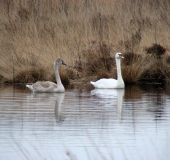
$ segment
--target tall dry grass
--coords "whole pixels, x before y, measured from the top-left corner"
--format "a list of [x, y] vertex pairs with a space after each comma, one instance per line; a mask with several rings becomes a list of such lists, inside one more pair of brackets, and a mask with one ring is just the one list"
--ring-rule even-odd
[[[166, 48], [166, 53], [161, 61], [168, 59], [170, 31], [170, 19], [168, 18], [170, 14], [170, 1], [157, 0], [155, 1], [150, 0], [138, 1], [128, 0], [124, 1], [116, 0], [115, 1], [109, 0], [48, 0], [0, 0], [0, 7], [1, 11], [0, 20], [0, 82], [33, 82], [37, 80], [43, 80], [50, 79], [53, 75], [53, 63], [55, 59], [60, 57], [68, 64], [75, 67], [76, 69], [62, 67], [62, 77], [70, 76], [71, 79], [75, 79], [85, 77], [87, 82], [89, 76], [95, 79], [102, 77], [116, 77], [115, 66], [112, 62], [115, 52], [119, 51], [125, 53], [132, 52], [138, 55], [142, 55], [140, 59], [129, 65], [124, 65], [122, 69], [125, 82], [135, 82], [141, 79], [141, 77], [145, 77], [147, 71], [153, 68], [155, 60], [152, 56], [150, 60], [146, 63], [145, 48], [156, 44], [160, 44]], [[161, 68], [161, 74], [165, 74], [166, 80], [170, 76], [167, 70]], [[166, 68], [170, 67], [166, 60], [166, 65], [162, 62], [162, 67]], [[89, 68], [93, 68], [92, 72]]]

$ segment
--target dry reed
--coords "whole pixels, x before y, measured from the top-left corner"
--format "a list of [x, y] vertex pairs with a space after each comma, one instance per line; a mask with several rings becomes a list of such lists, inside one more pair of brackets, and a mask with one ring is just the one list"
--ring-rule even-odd
[[[125, 53], [132, 52], [141, 57], [136, 60], [130, 61], [123, 65], [122, 70], [125, 81], [129, 83], [136, 82], [143, 78], [147, 78], [147, 72], [158, 72], [157, 75], [162, 74], [165, 81], [169, 80], [169, 66], [168, 59], [170, 30], [169, 32], [170, 22], [169, 16], [170, 8], [170, 0], [165, 1], [162, 0], [158, 1], [147, 0], [143, 1], [135, 1], [129, 0], [125, 1], [99, 0], [56, 0], [52, 0], [48, 1], [44, 0], [16, 0], [6, 1], [0, 0], [0, 7], [1, 11], [0, 22], [0, 82], [20, 82], [24, 83], [39, 80], [46, 80], [53, 76], [53, 69], [52, 65], [56, 58], [62, 58], [68, 65], [76, 67], [77, 72], [70, 68], [66, 69], [64, 79], [73, 79], [85, 77], [94, 76], [98, 78], [103, 77], [116, 77], [114, 61], [114, 54], [118, 51]], [[162, 46], [166, 49], [166, 53], [161, 60], [167, 63], [161, 63], [161, 68], [153, 70], [155, 59], [152, 55], [148, 61], [146, 61], [146, 53], [145, 48], [152, 46], [154, 43]], [[149, 74], [150, 77], [156, 74]], [[35, 78], [33, 74], [35, 68]]]

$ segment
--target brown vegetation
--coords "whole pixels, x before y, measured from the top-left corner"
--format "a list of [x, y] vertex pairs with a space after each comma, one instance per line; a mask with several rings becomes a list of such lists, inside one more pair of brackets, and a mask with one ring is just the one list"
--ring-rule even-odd
[[[61, 78], [67, 83], [69, 83], [69, 78], [74, 80], [82, 78], [86, 81], [91, 80], [95, 80], [104, 77], [111, 77], [116, 78], [116, 69], [114, 59], [114, 53], [119, 52], [124, 53], [126, 59], [122, 64], [122, 71], [123, 77], [126, 83], [134, 83], [143, 80], [148, 80], [153, 82], [162, 81], [170, 82], [170, 58], [169, 53], [170, 21], [169, 17], [170, 13], [170, 1], [155, 1], [151, 0], [137, 1], [130, 0], [124, 1], [114, 0], [49, 0], [0, 0], [0, 7], [1, 11], [0, 22], [0, 82], [17, 82], [22, 83], [33, 82], [37, 80], [51, 80], [55, 81], [54, 77], [53, 64], [56, 58], [61, 58], [69, 65], [73, 68], [61, 67]], [[160, 56], [154, 56], [158, 50]]]
[[154, 45], [145, 49], [148, 54], [151, 54], [157, 56], [157, 58], [161, 58], [161, 56], [165, 54], [166, 50], [164, 47], [158, 44], [152, 44]]

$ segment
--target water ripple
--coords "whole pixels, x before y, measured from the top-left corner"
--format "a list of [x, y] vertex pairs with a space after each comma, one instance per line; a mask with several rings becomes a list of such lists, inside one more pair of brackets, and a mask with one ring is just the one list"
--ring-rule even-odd
[[17, 160], [30, 159], [68, 159], [68, 155], [73, 155], [78, 159], [84, 160], [89, 159], [118, 159], [122, 160], [127, 159], [148, 159], [161, 160], [170, 159], [169, 149], [170, 145], [170, 98], [168, 89], [157, 91], [154, 86], [147, 90], [147, 91], [140, 86], [136, 86], [128, 87], [124, 90], [93, 90], [79, 89], [80, 86], [71, 89], [67, 89], [66, 93], [60, 94], [55, 93], [53, 94], [31, 94], [26, 88], [17, 86], [0, 86], [0, 137], [1, 145], [0, 147], [1, 159], [13, 159], [14, 156]]

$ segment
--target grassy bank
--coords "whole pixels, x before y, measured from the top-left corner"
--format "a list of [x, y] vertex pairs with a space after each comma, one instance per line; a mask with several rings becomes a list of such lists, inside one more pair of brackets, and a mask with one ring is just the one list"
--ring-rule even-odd
[[[126, 60], [122, 64], [122, 71], [123, 77], [126, 83], [135, 83], [140, 80], [145, 81], [162, 81], [169, 82], [170, 74], [169, 68], [170, 66], [169, 45], [170, 33], [170, 20], [168, 17], [170, 14], [170, 1], [161, 1], [144, 0], [143, 2], [130, 0], [123, 1], [117, 0], [61, 0], [6, 0], [0, 0], [0, 10], [1, 8], [0, 22], [0, 82], [16, 82], [23, 83], [34, 82], [38, 80], [54, 80], [53, 63], [56, 58], [62, 58], [66, 63], [74, 68], [61, 67], [61, 76], [68, 84], [68, 79], [75, 80], [81, 79], [82, 81], [96, 80], [103, 77], [112, 77], [116, 78], [116, 70], [114, 60], [114, 54], [121, 51], [125, 56]], [[160, 47], [165, 51], [159, 56]], [[154, 50], [154, 44], [160, 46]]]

